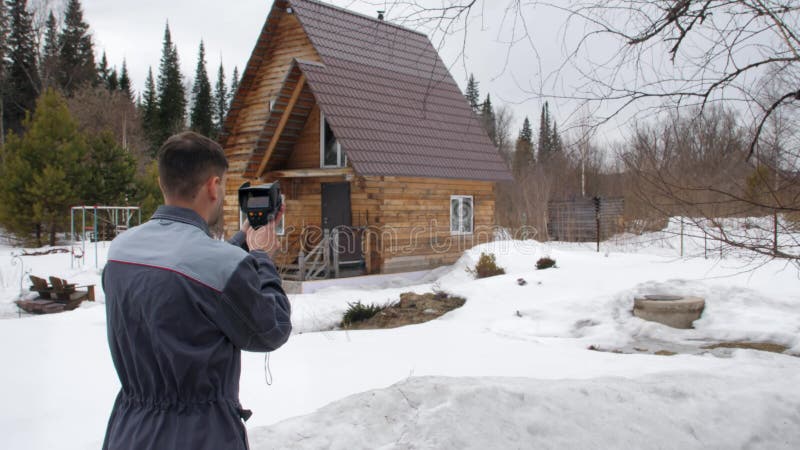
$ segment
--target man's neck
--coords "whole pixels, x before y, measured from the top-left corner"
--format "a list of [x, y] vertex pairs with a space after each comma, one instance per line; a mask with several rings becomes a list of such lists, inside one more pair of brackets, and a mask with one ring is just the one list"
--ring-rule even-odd
[[165, 199], [165, 205], [170, 206], [179, 207], [189, 209], [195, 211], [207, 224], [209, 220], [206, 213], [200, 208], [196, 205], [192, 203], [182, 201], [178, 201], [169, 199]]

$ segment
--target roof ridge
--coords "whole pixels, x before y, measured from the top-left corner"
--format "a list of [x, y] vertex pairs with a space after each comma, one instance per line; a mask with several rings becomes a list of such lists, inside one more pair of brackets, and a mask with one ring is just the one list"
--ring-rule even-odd
[[297, 2], [303, 2], [315, 4], [324, 7], [355, 16], [367, 19], [377, 23], [393, 27], [405, 31], [420, 35], [428, 39], [430, 38], [425, 33], [406, 27], [385, 20], [381, 20], [365, 14], [357, 12], [335, 5], [318, 0], [288, 0], [291, 5]]

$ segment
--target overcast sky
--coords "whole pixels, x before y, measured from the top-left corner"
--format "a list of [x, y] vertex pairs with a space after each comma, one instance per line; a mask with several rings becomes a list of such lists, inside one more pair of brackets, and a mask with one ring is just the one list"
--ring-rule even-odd
[[[169, 22], [173, 40], [177, 44], [184, 77], [190, 78], [194, 76], [200, 39], [205, 43], [209, 75], [214, 81], [220, 61], [224, 61], [228, 82], [234, 65], [242, 72], [272, 5], [272, 0], [239, 0], [228, 2], [205, 0], [115, 0], [82, 0], [85, 17], [90, 24], [98, 57], [105, 51], [111, 65], [120, 68], [125, 57], [137, 92], [142, 90], [149, 65], [157, 74], [165, 24]], [[528, 93], [542, 83], [542, 73], [547, 74], [556, 68], [561, 60], [562, 44], [557, 37], [563, 29], [564, 17], [552, 9], [527, 10], [532, 40], [521, 39], [521, 32], [517, 33], [515, 45], [509, 47], [514, 14], [506, 10], [509, 0], [485, 1], [482, 9], [474, 11], [470, 21], [465, 46], [463, 32], [444, 37], [417, 24], [408, 26], [428, 33], [462, 90], [471, 71], [480, 83], [481, 96], [491, 93], [494, 104], [503, 103], [512, 106], [516, 118], [513, 135], [517, 133], [523, 117], [528, 114], [536, 130], [542, 100]], [[329, 2], [372, 16], [383, 7], [370, 4], [393, 3], [374, 0], [333, 0]], [[572, 108], [550, 102], [553, 115], [563, 124]], [[402, 20], [406, 12], [390, 6], [386, 17], [390, 21]]]

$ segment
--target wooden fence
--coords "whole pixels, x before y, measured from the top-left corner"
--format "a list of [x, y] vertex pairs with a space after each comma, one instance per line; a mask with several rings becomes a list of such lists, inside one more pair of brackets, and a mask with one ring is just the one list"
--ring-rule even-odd
[[547, 231], [550, 240], [581, 242], [602, 241], [624, 230], [623, 216], [624, 198], [607, 198], [595, 197], [564, 201], [552, 201], [548, 203], [548, 216]]

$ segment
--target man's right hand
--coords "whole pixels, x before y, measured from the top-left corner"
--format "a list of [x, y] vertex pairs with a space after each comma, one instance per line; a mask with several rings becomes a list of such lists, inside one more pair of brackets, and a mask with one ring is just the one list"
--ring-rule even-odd
[[280, 248], [280, 242], [277, 237], [275, 228], [278, 221], [280, 221], [284, 213], [285, 205], [281, 205], [281, 209], [274, 220], [256, 230], [255, 231], [246, 221], [242, 229], [246, 235], [246, 240], [248, 247], [251, 251], [256, 250], [260, 250], [265, 252], [271, 256]]

